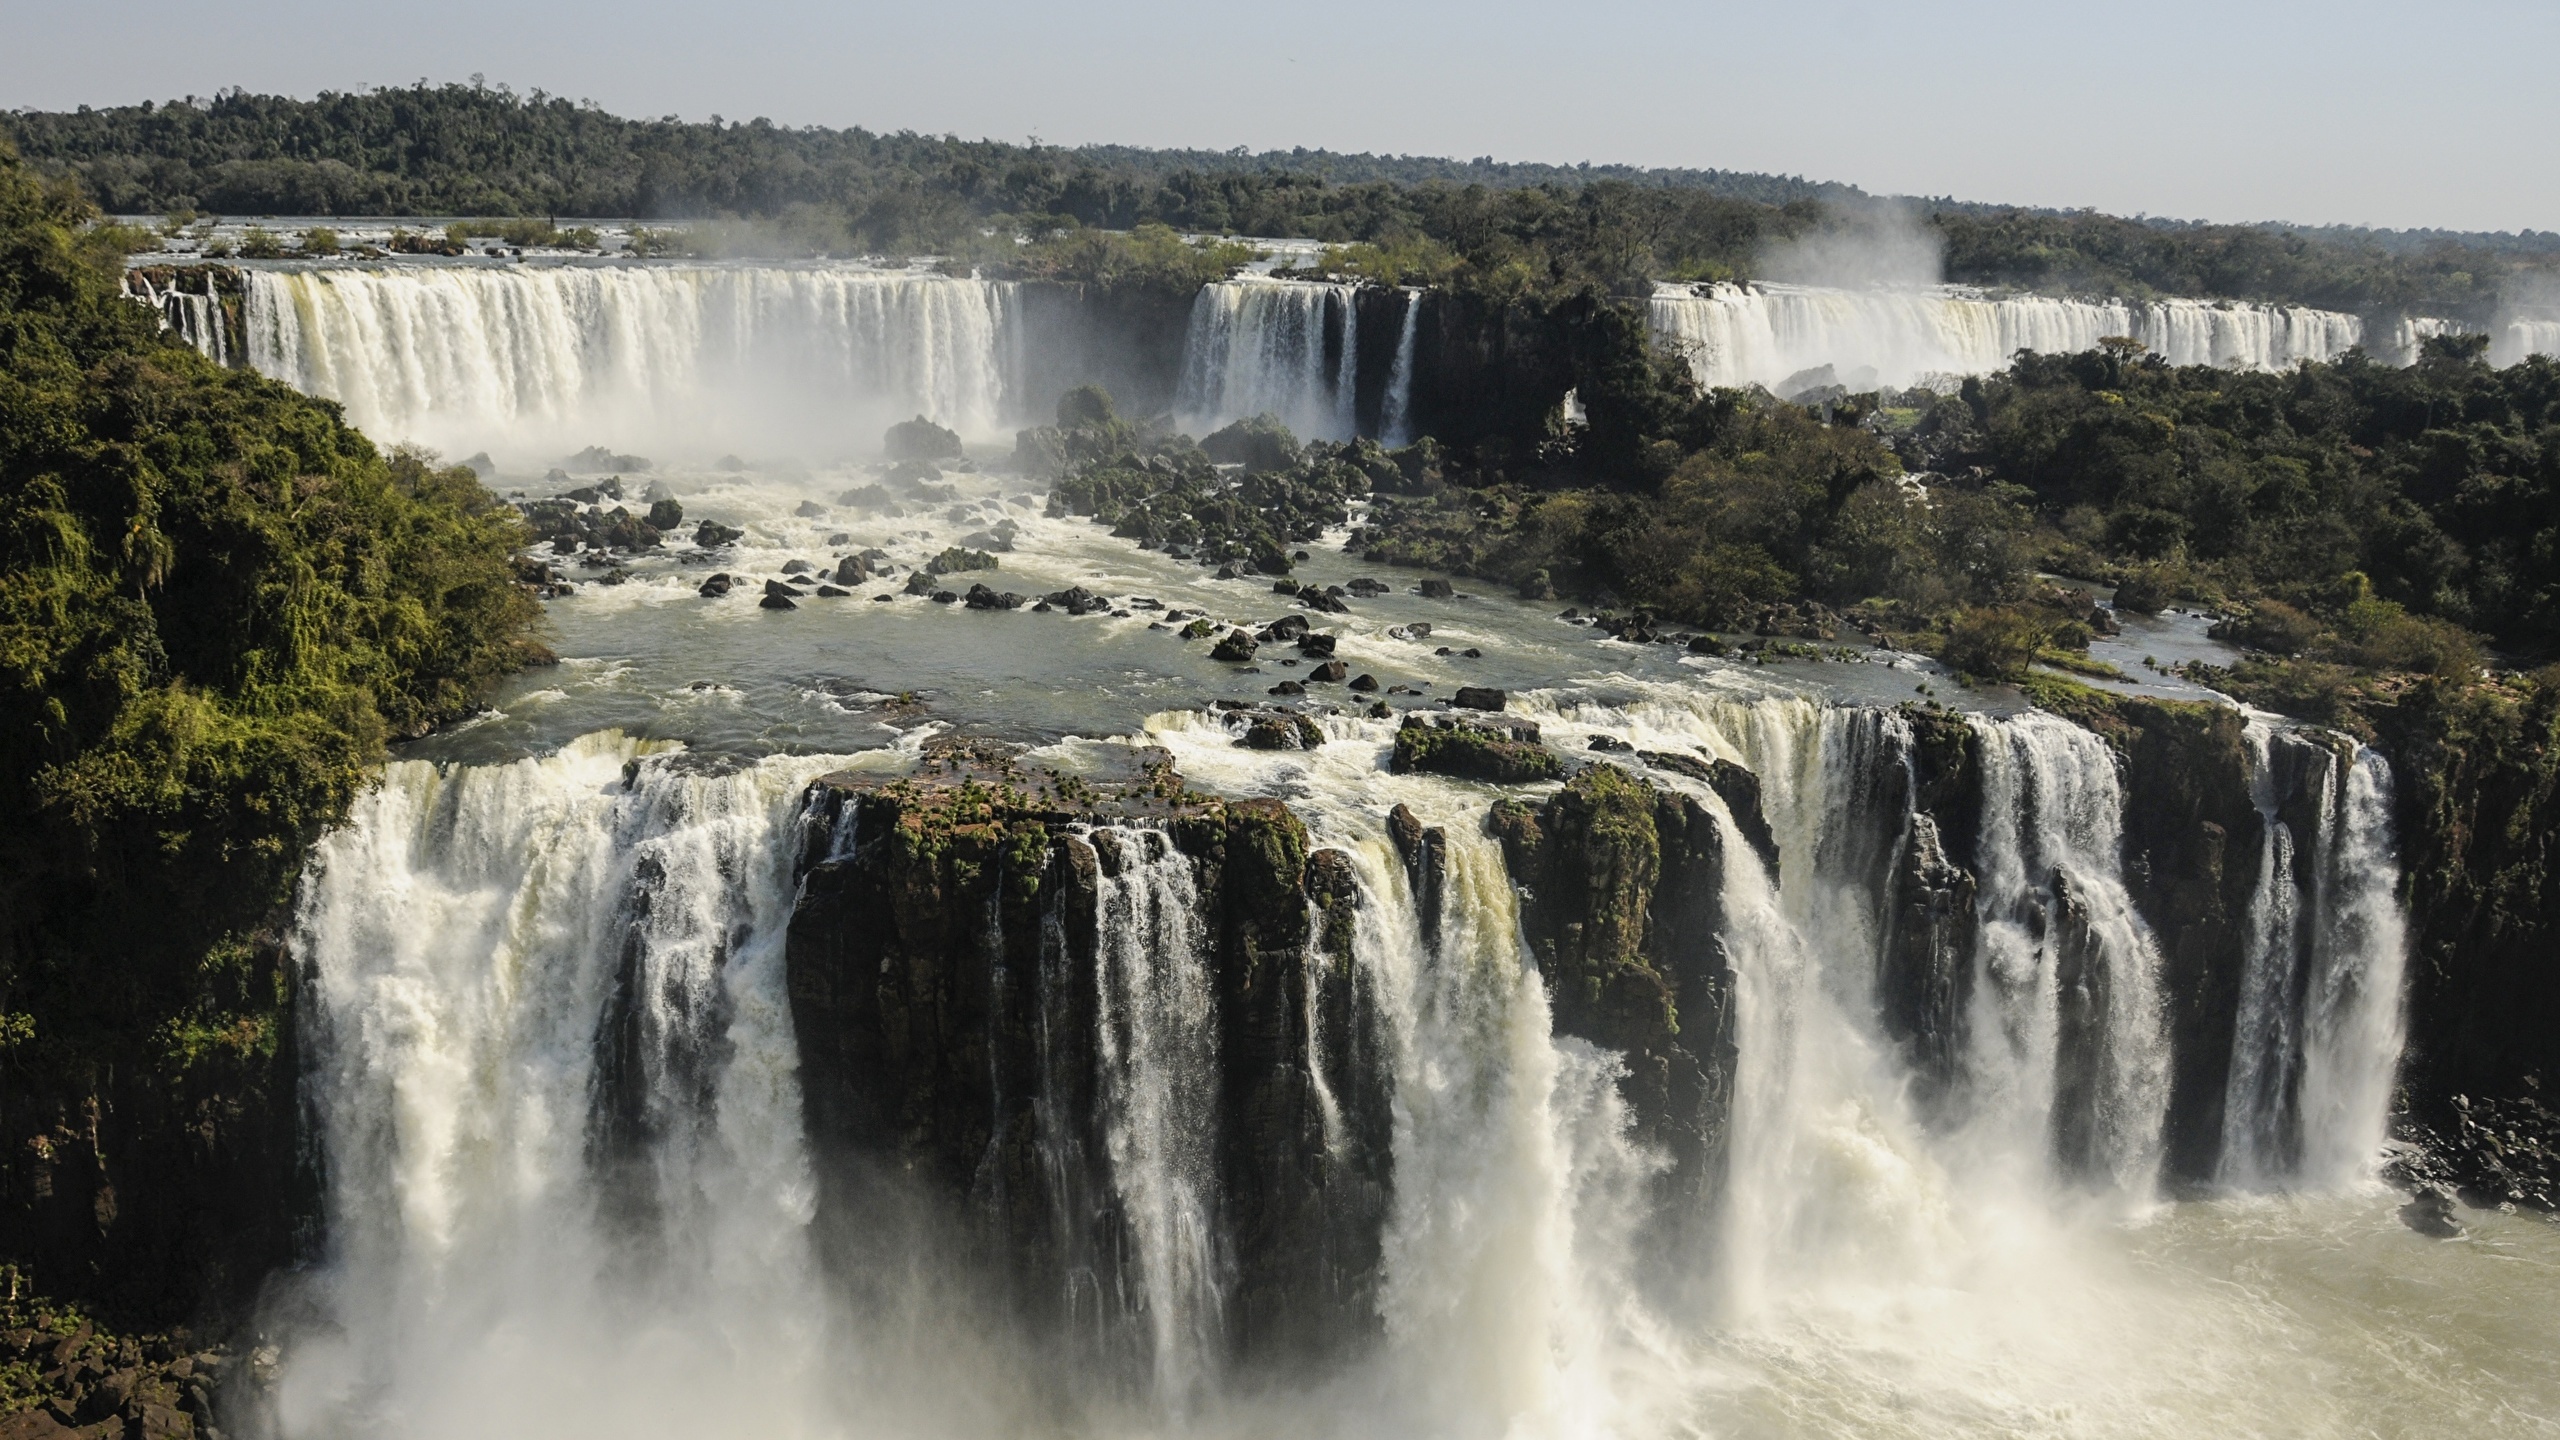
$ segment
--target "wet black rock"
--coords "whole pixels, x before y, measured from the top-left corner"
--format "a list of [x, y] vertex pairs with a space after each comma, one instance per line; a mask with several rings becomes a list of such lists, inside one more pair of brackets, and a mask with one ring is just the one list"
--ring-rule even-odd
[[1229, 712], [1229, 724], [1241, 719], [1246, 727], [1236, 744], [1245, 748], [1269, 751], [1294, 751], [1314, 749], [1322, 745], [1325, 737], [1320, 726], [1309, 716], [1286, 712]]
[[834, 573], [835, 583], [848, 586], [863, 583], [874, 578], [868, 564], [858, 555], [844, 557], [839, 563]]
[[1452, 583], [1443, 579], [1426, 579], [1420, 583], [1419, 592], [1424, 598], [1439, 599], [1454, 598], [1455, 592]]
[[744, 537], [744, 531], [740, 529], [705, 520], [698, 525], [693, 538], [696, 545], [703, 548], [714, 548], [731, 544]]
[[777, 589], [770, 590], [758, 600], [759, 607], [770, 610], [793, 610], [797, 608], [796, 602], [789, 597], [789, 592]]
[[651, 505], [646, 517], [648, 524], [662, 533], [672, 531], [680, 527], [683, 519], [683, 508], [679, 502], [671, 498], [655, 500]]
[[1309, 674], [1309, 682], [1322, 683], [1339, 683], [1345, 680], [1347, 673], [1347, 666], [1341, 660], [1330, 660], [1319, 666]]
[[1718, 656], [1730, 654], [1732, 647], [1714, 635], [1702, 634], [1692, 637], [1688, 642], [1687, 647], [1690, 652]]
[[1259, 634], [1259, 639], [1268, 643], [1286, 643], [1300, 640], [1310, 633], [1311, 626], [1304, 616], [1291, 615], [1282, 617], [1265, 626]]
[[1356, 692], [1371, 693], [1380, 690], [1380, 684], [1372, 674], [1364, 673], [1350, 680], [1348, 688]]
[[1311, 609], [1326, 613], [1348, 613], [1349, 607], [1340, 599], [1311, 585], [1301, 588], [1297, 593], [1297, 602]]
[[724, 572], [715, 574], [707, 578], [698, 589], [700, 596], [716, 598], [727, 595], [733, 587], [734, 583], [732, 576]]
[[838, 547], [850, 544], [852, 538], [849, 532], [838, 532], [827, 536], [825, 543], [831, 547]]
[[1391, 588], [1385, 583], [1369, 577], [1358, 577], [1350, 581], [1347, 588], [1350, 593], [1363, 596], [1374, 596], [1389, 593]]
[[796, 598], [798, 592], [776, 580], [763, 581], [762, 591], [765, 596], [789, 599]]
[[1186, 640], [1196, 640], [1206, 638], [1216, 633], [1217, 627], [1210, 619], [1203, 617], [1191, 621], [1182, 628], [1179, 635]]
[[934, 591], [928, 598], [934, 603], [947, 605], [959, 602], [962, 597], [958, 592], [945, 589]]
[[903, 587], [903, 593], [912, 596], [929, 596], [937, 589], [933, 576], [923, 571], [918, 571], [911, 574]]
[[[1685, 753], [1644, 750], [1635, 753], [1648, 766], [1678, 773], [1706, 784], [1724, 799], [1742, 836], [1771, 868], [1778, 863], [1778, 848], [1763, 814], [1760, 785], [1755, 772], [1723, 758], [1707, 759]], [[1622, 741], [1614, 748], [1629, 749]]]
[[806, 560], [794, 558], [784, 563], [781, 568], [781, 573], [787, 576], [813, 572], [816, 567]]
[[1258, 647], [1253, 635], [1241, 629], [1232, 631], [1215, 646], [1210, 654], [1212, 659], [1232, 663], [1243, 663], [1252, 659]]
[[2407, 1227], [2418, 1234], [2439, 1239], [2459, 1239], [2466, 1233], [2455, 1213], [2456, 1208], [2453, 1199], [2439, 1190], [2427, 1189], [2414, 1194], [2396, 1213]]
[[1112, 607], [1109, 599], [1080, 586], [1046, 595], [1046, 602], [1072, 616], [1109, 612]]
[[1300, 653], [1311, 658], [1330, 658], [1335, 654], [1338, 637], [1331, 634], [1308, 632], [1298, 638], [1296, 646]]
[[823, 598], [843, 598], [851, 595], [850, 591], [831, 584], [821, 584], [814, 592], [816, 596]]
[[1461, 687], [1454, 694], [1451, 703], [1458, 708], [1497, 712], [1507, 709], [1508, 694], [1500, 689], [1489, 687]]
[[1634, 748], [1630, 742], [1620, 738], [1604, 734], [1595, 734], [1589, 738], [1588, 747], [1591, 751], [1609, 753], [1623, 753], [1632, 752]]
[[955, 546], [947, 548], [928, 561], [924, 568], [932, 574], [949, 574], [999, 568], [999, 563], [994, 555], [985, 551]]
[[1388, 637], [1394, 639], [1419, 641], [1428, 639], [1432, 632], [1432, 626], [1427, 622], [1415, 622], [1410, 624], [1392, 627], [1386, 633]]
[[1020, 608], [1024, 602], [1024, 596], [1010, 592], [998, 592], [982, 583], [972, 585], [965, 598], [966, 607], [975, 610], [1011, 610]]
[[1275, 695], [1292, 696], [1305, 694], [1304, 684], [1294, 680], [1284, 680], [1269, 689], [1268, 693]]

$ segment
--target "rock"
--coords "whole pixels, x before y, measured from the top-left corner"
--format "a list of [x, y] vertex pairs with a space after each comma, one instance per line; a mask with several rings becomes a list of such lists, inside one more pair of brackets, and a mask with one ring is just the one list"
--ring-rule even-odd
[[695, 545], [706, 549], [729, 545], [744, 537], [744, 532], [740, 529], [705, 520], [698, 525], [693, 537]]
[[1304, 616], [1288, 615], [1279, 618], [1264, 627], [1258, 638], [1264, 642], [1279, 643], [1301, 640], [1310, 633], [1311, 626]]
[[1459, 687], [1452, 698], [1452, 704], [1460, 708], [1494, 712], [1504, 711], [1507, 707], [1507, 693], [1497, 687]]
[[2113, 636], [2119, 634], [2121, 628], [2116, 619], [2114, 611], [2105, 606], [2093, 605], [2088, 614], [2086, 621], [2092, 633], [2101, 636]]
[[812, 573], [816, 567], [806, 560], [796, 558], [785, 562], [781, 568], [781, 573], [786, 576]]
[[893, 462], [917, 461], [928, 462], [944, 459], [956, 459], [963, 455], [963, 446], [957, 433], [934, 423], [922, 414], [889, 427], [883, 437], [883, 454]]
[[673, 498], [656, 499], [651, 505], [646, 518], [648, 524], [661, 532], [670, 532], [680, 527], [684, 514], [682, 505]]
[[1384, 700], [1378, 700], [1373, 702], [1364, 713], [1370, 718], [1379, 719], [1390, 718], [1393, 712]]
[[1455, 593], [1453, 583], [1444, 579], [1426, 579], [1420, 583], [1420, 594], [1426, 599], [1445, 599], [1454, 598]]
[[1260, 750], [1291, 751], [1314, 749], [1322, 745], [1325, 737], [1320, 726], [1307, 716], [1283, 713], [1267, 713], [1250, 716], [1245, 734], [1237, 741], [1242, 747]]
[[837, 505], [867, 510], [896, 510], [894, 498], [886, 488], [876, 483], [846, 490], [837, 496]]
[[1340, 599], [1310, 585], [1296, 591], [1298, 603], [1312, 609], [1327, 613], [1348, 613], [1349, 607]]
[[1371, 693], [1380, 690], [1380, 684], [1373, 675], [1364, 672], [1349, 682], [1348, 688], [1354, 692]]
[[1542, 745], [1536, 726], [1520, 722], [1483, 724], [1409, 713], [1391, 751], [1389, 768], [1396, 773], [1436, 773], [1500, 784], [1518, 784], [1561, 777], [1564, 768], [1560, 757]]
[[2397, 1215], [2407, 1227], [2419, 1234], [2436, 1239], [2460, 1239], [2466, 1232], [2456, 1215], [2454, 1200], [2438, 1190], [2423, 1190], [2413, 1195], [2409, 1201], [2398, 1209]]
[[1688, 642], [1687, 648], [1690, 652], [1715, 656], [1723, 656], [1731, 653], [1731, 647], [1716, 636], [1705, 634], [1693, 636]]
[[812, 500], [804, 500], [797, 505], [793, 512], [795, 516], [802, 518], [821, 518], [827, 513], [826, 508]]
[[728, 594], [733, 587], [734, 582], [731, 576], [725, 573], [717, 573], [707, 578], [698, 589], [698, 593], [705, 597], [716, 598]]
[[959, 602], [962, 597], [959, 593], [946, 589], [937, 589], [928, 598], [934, 603], [947, 605]]
[[903, 593], [912, 596], [930, 596], [937, 588], [933, 576], [923, 571], [913, 572], [903, 587]]
[[793, 610], [797, 608], [795, 601], [790, 598], [788, 591], [769, 591], [758, 600], [759, 608], [771, 610]]
[[1294, 680], [1285, 680], [1270, 688], [1268, 693], [1281, 696], [1290, 696], [1303, 695], [1306, 689], [1302, 683]]
[[836, 532], [827, 537], [825, 543], [830, 547], [840, 547], [850, 544], [852, 538], [850, 532]]
[[1347, 677], [1347, 667], [1341, 660], [1330, 660], [1314, 669], [1308, 677], [1310, 682], [1321, 683], [1340, 683]]
[[830, 584], [820, 584], [815, 591], [815, 595], [821, 598], [845, 598], [851, 594], [849, 590]]
[[1205, 616], [1191, 621], [1183, 627], [1179, 633], [1183, 640], [1198, 640], [1215, 634], [1217, 626]]
[[1346, 856], [1314, 848], [1303, 825], [1276, 800], [1219, 801], [1189, 791], [1156, 752], [1137, 751], [1131, 777], [1046, 775], [981, 744], [929, 748], [913, 776], [831, 775], [810, 788], [811, 834], [859, 838], [842, 851], [820, 842], [804, 858], [783, 955], [817, 1208], [811, 1231], [828, 1264], [896, 1263], [939, 1234], [984, 1257], [999, 1299], [1042, 1327], [1091, 1320], [1079, 1297], [1145, 1293], [1121, 1231], [1103, 1126], [1106, 1023], [1095, 1009], [1111, 880], [1145, 864], [1185, 863], [1185, 897], [1202, 949], [1198, 1021], [1217, 1037], [1218, 1076], [1196, 1099], [1207, 1140], [1204, 1180], [1218, 1187], [1224, 1307], [1215, 1340], [1221, 1363], [1273, 1363], [1376, 1340], [1379, 1245], [1391, 1189], [1394, 1127], [1384, 1022], [1348, 953], [1360, 886]]
[[798, 593], [781, 582], [769, 579], [763, 583], [762, 590], [764, 595], [771, 597], [779, 597], [787, 599], [797, 598]]
[[982, 550], [974, 550], [956, 546], [947, 548], [928, 561], [925, 567], [927, 572], [938, 575], [999, 568], [999, 563], [994, 555]]
[[1109, 598], [1096, 594], [1080, 585], [1045, 597], [1047, 602], [1073, 616], [1109, 612], [1112, 607]]
[[1407, 625], [1392, 627], [1386, 632], [1389, 638], [1420, 641], [1428, 639], [1432, 632], [1432, 626], [1427, 622], [1414, 622]]
[[834, 581], [839, 585], [849, 586], [863, 583], [873, 578], [869, 565], [858, 555], [844, 557], [839, 563], [834, 573]]
[[[1761, 786], [1755, 774], [1745, 767], [1721, 758], [1710, 760], [1678, 752], [1637, 751], [1638, 758], [1650, 766], [1675, 772], [1707, 784], [1726, 802], [1737, 829], [1773, 872], [1778, 862], [1778, 848], [1762, 811]], [[1630, 749], [1623, 741], [1613, 747], [1601, 747], [1595, 743], [1594, 748]]]
[[982, 582], [971, 586], [965, 597], [966, 607], [973, 610], [1010, 610], [1019, 608], [1024, 602], [1024, 597], [1010, 592], [997, 592]]
[[1232, 631], [1212, 649], [1211, 659], [1232, 663], [1243, 663], [1252, 660], [1258, 645], [1251, 634], [1241, 629]]
[[1307, 632], [1298, 638], [1296, 647], [1302, 655], [1312, 658], [1329, 658], [1335, 654], [1338, 637], [1330, 634]]
[[1296, 596], [1299, 592], [1300, 586], [1294, 581], [1284, 579], [1275, 582], [1271, 588], [1273, 594]]
[[1591, 751], [1622, 753], [1631, 752], [1635, 749], [1630, 742], [1620, 738], [1604, 734], [1595, 734], [1589, 738], [1588, 747]]

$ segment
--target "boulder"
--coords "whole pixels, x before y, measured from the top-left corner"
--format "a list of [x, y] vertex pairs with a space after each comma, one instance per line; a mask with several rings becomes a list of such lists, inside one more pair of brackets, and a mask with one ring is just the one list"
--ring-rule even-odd
[[1024, 602], [1023, 596], [1009, 592], [998, 593], [982, 582], [971, 586], [965, 597], [966, 607], [973, 610], [1007, 610], [1018, 609]]
[[1444, 579], [1426, 579], [1420, 583], [1420, 593], [1424, 598], [1435, 599], [1445, 599], [1454, 598], [1455, 593], [1453, 583]]
[[760, 608], [785, 611], [797, 609], [796, 603], [789, 597], [789, 592], [774, 590], [763, 595], [758, 602]]
[[1499, 784], [1517, 784], [1560, 778], [1564, 769], [1561, 758], [1542, 744], [1537, 727], [1523, 722], [1478, 723], [1409, 713], [1396, 738], [1390, 757], [1390, 769], [1397, 773], [1435, 773]]
[[839, 563], [834, 573], [835, 584], [848, 586], [864, 583], [873, 577], [869, 565], [859, 555], [845, 556]]
[[1507, 693], [1497, 687], [1460, 687], [1452, 698], [1452, 704], [1459, 708], [1496, 712], [1507, 709]]
[[1308, 676], [1309, 682], [1324, 683], [1341, 683], [1347, 676], [1347, 667], [1341, 660], [1330, 660], [1319, 666]]
[[716, 598], [727, 595], [734, 586], [733, 578], [728, 573], [717, 573], [707, 578], [698, 589], [698, 593], [705, 597]]
[[1241, 628], [1232, 631], [1212, 649], [1211, 659], [1232, 663], [1245, 663], [1253, 659], [1258, 644], [1251, 634]]
[[648, 524], [663, 533], [673, 531], [681, 526], [684, 514], [682, 505], [673, 498], [656, 499], [651, 505], [646, 518]]
[[729, 545], [744, 537], [744, 532], [740, 529], [705, 520], [698, 525], [693, 537], [695, 545], [702, 548], [714, 548]]
[[1350, 680], [1348, 688], [1356, 692], [1371, 693], [1380, 690], [1380, 684], [1372, 674], [1364, 673]]
[[1331, 634], [1309, 632], [1301, 635], [1297, 641], [1296, 647], [1302, 655], [1312, 658], [1331, 658], [1335, 653], [1338, 637]]

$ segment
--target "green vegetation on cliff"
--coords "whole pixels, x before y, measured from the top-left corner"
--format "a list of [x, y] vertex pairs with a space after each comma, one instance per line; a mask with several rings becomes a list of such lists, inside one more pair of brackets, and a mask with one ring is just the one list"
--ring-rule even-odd
[[[85, 1218], [36, 1214], [64, 1196], [44, 1165], [10, 1169], [0, 1245], [44, 1244], [47, 1287], [76, 1295], [101, 1282], [116, 1228], [156, 1225], [148, 1206], [113, 1189], [150, 1183], [110, 1153], [144, 1090], [177, 1112], [273, 1079], [286, 980], [257, 934], [285, 899], [307, 842], [342, 814], [386, 742], [465, 711], [483, 684], [539, 653], [527, 640], [539, 612], [509, 570], [520, 524], [463, 469], [439, 469], [416, 455], [381, 456], [330, 407], [252, 374], [222, 370], [159, 334], [152, 314], [120, 297], [114, 268], [82, 245], [86, 209], [67, 186], [47, 186], [0, 148], [0, 744], [0, 1036], [8, 1144], [96, 1168], [107, 1198]], [[182, 1285], [210, 1256], [186, 1252], [138, 1283]]]

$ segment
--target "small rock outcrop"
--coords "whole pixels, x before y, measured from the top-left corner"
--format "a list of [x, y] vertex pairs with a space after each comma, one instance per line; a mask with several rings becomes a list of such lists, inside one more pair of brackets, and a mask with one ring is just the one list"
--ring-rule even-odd
[[1559, 778], [1564, 770], [1562, 757], [1542, 743], [1538, 727], [1528, 722], [1476, 721], [1409, 713], [1396, 736], [1389, 766], [1395, 773], [1433, 773], [1500, 784], [1517, 784]]

